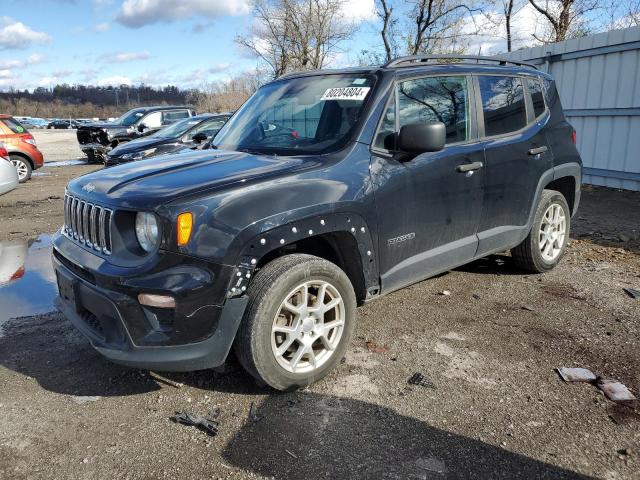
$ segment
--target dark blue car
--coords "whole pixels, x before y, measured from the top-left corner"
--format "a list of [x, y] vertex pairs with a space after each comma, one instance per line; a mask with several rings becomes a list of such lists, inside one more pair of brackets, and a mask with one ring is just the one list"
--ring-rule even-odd
[[[580, 198], [581, 160], [575, 146], [575, 131], [565, 119], [553, 78], [529, 65], [481, 57], [416, 56], [397, 59], [379, 67], [297, 73], [281, 77], [260, 88], [227, 123], [213, 140], [211, 149], [162, 156], [85, 175], [70, 182], [65, 199], [65, 225], [55, 241], [54, 260], [60, 293], [58, 306], [103, 356], [125, 365], [156, 370], [197, 370], [222, 365], [232, 347], [244, 367], [261, 382], [281, 391], [303, 387], [324, 377], [343, 358], [356, 322], [356, 306], [492, 253], [510, 250], [516, 265], [529, 272], [544, 272], [555, 267], [563, 256]], [[402, 311], [393, 320], [402, 328]]]

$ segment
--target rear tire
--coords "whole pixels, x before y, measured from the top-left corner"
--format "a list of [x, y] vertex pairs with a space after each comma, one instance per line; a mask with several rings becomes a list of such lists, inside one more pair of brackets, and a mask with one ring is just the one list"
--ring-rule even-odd
[[552, 190], [544, 190], [535, 213], [533, 225], [529, 234], [521, 244], [511, 250], [512, 256], [516, 265], [525, 270], [537, 273], [542, 273], [550, 270], [558, 264], [564, 254], [569, 239], [571, 215], [569, 207], [565, 198], [560, 192]]
[[28, 181], [31, 177], [32, 173], [32, 167], [29, 161], [20, 156], [10, 155], [10, 160], [17, 170], [18, 173], [19, 183], [24, 183]]
[[277, 390], [286, 391], [305, 387], [325, 377], [346, 353], [356, 321], [356, 298], [352, 285], [344, 271], [332, 263], [311, 255], [294, 254], [278, 258], [264, 266], [255, 276], [248, 289], [249, 302], [234, 344], [234, 350], [241, 364], [260, 384], [264, 383]]

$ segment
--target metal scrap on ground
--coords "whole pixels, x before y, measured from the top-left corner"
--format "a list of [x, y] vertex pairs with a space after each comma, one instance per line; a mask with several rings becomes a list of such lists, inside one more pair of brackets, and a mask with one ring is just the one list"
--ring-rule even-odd
[[628, 389], [624, 384], [615, 380], [609, 379], [598, 378], [595, 384], [609, 399], [615, 402], [626, 402], [635, 400], [636, 398]]
[[640, 290], [635, 289], [631, 288], [624, 288], [624, 290], [631, 298], [635, 299], [639, 299], [640, 297]]
[[576, 368], [563, 367], [555, 369], [562, 379], [567, 382], [592, 382], [596, 380], [596, 375], [589, 370], [584, 368]]
[[219, 423], [215, 420], [210, 419], [194, 414], [187, 412], [181, 412], [177, 411], [171, 418], [174, 422], [190, 426], [194, 426], [211, 436], [217, 436]]
[[252, 402], [250, 406], [249, 415], [248, 414], [248, 419], [250, 423], [255, 424], [262, 420], [264, 418], [264, 414], [261, 414], [256, 411], [254, 402]]
[[409, 384], [421, 386], [427, 388], [436, 388], [432, 381], [419, 372], [415, 372], [408, 380]]

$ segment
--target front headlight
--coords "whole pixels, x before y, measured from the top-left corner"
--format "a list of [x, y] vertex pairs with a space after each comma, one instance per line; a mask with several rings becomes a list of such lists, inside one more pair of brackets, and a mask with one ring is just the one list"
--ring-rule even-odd
[[143, 250], [150, 252], [155, 249], [158, 242], [159, 234], [159, 229], [155, 214], [144, 212], [140, 212], [136, 214], [135, 226], [136, 236], [139, 243]]
[[135, 152], [122, 155], [123, 160], [124, 159], [131, 160], [139, 160], [154, 153], [157, 149], [158, 148], [151, 148], [143, 151]]

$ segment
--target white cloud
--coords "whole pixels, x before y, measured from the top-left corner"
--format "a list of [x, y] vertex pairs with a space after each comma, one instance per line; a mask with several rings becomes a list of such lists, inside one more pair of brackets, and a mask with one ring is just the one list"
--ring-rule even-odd
[[126, 85], [130, 85], [133, 83], [129, 77], [119, 76], [111, 76], [113, 77], [108, 77], [98, 80], [97, 85], [100, 86], [119, 86], [124, 84]]
[[0, 63], [0, 69], [7, 68], [12, 68], [21, 67], [23, 64], [23, 62], [19, 60], [1, 60]]
[[54, 76], [45, 76], [47, 77], [43, 77], [38, 81], [37, 85], [40, 87], [46, 87], [55, 85], [59, 83], [59, 81], [58, 77]]
[[110, 27], [110, 25], [108, 22], [105, 22], [97, 24], [92, 29], [96, 32], [103, 32], [107, 31]]
[[23, 23], [3, 15], [0, 19], [0, 50], [7, 49], [21, 49], [26, 48], [32, 44], [49, 42], [51, 40], [50, 36], [43, 32], [39, 32], [32, 29]]
[[343, 12], [343, 19], [353, 22], [358, 23], [366, 21], [373, 21], [376, 17], [376, 9], [374, 0], [349, 0], [344, 3], [342, 8]]
[[139, 28], [143, 26], [161, 22], [167, 23], [186, 18], [214, 18], [227, 15], [243, 15], [250, 12], [249, 3], [245, 0], [125, 0], [116, 18], [119, 23], [131, 28]]
[[0, 79], [2, 79], [11, 78], [13, 75], [11, 70], [7, 69], [0, 69]]
[[[463, 28], [463, 33], [470, 35], [468, 49], [469, 54], [489, 55], [507, 52], [506, 33], [504, 22], [504, 15], [499, 11], [489, 11], [484, 14], [477, 14], [467, 20]], [[545, 24], [543, 17], [528, 2], [513, 15], [511, 20], [512, 50], [520, 49], [538, 45], [538, 41], [534, 38], [534, 34], [541, 34]]]
[[151, 57], [150, 52], [146, 51], [141, 51], [139, 52], [120, 52], [105, 54], [100, 56], [99, 58], [102, 62], [107, 63], [122, 63], [141, 60], [146, 60]]
[[44, 55], [40, 54], [33, 54], [29, 56], [28, 55], [26, 62], [27, 65], [34, 65], [42, 63], [45, 59]]

